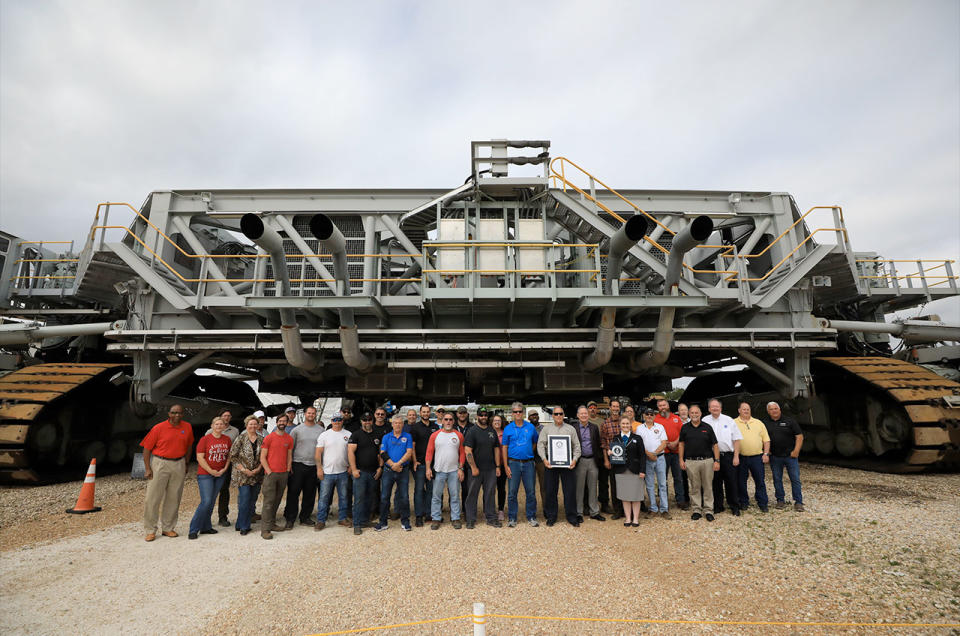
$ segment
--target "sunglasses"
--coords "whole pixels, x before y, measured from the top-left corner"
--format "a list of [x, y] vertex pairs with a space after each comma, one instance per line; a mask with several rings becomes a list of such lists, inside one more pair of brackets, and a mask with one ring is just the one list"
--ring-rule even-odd
[[551, 415], [558, 416], [563, 416], [564, 414], [564, 412], [560, 411], [562, 412], [553, 412], [553, 414]]
[[521, 410], [514, 410], [511, 412], [516, 413], [523, 413], [523, 411]]

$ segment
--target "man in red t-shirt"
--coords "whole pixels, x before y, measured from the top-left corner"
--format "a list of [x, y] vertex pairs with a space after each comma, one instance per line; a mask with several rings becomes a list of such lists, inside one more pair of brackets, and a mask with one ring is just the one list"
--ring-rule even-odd
[[261, 536], [265, 539], [273, 539], [272, 531], [283, 531], [286, 527], [275, 524], [276, 513], [288, 480], [288, 473], [292, 465], [293, 439], [285, 430], [289, 420], [285, 413], [276, 417], [276, 429], [265, 438], [261, 446], [260, 460], [265, 475], [262, 486], [263, 500], [261, 523]]
[[658, 412], [654, 418], [654, 424], [662, 424], [667, 436], [667, 444], [664, 455], [667, 471], [673, 478], [676, 503], [680, 509], [686, 510], [690, 507], [687, 495], [684, 472], [680, 467], [678, 451], [679, 443], [679, 435], [683, 422], [678, 415], [671, 413], [667, 399], [658, 399], [657, 404]]
[[168, 419], [154, 426], [142, 441], [145, 476], [148, 481], [144, 517], [145, 540], [149, 542], [155, 540], [159, 518], [163, 536], [178, 537], [175, 529], [186, 474], [187, 458], [194, 440], [191, 424], [182, 420], [184, 409], [182, 405], [175, 404], [168, 410]]

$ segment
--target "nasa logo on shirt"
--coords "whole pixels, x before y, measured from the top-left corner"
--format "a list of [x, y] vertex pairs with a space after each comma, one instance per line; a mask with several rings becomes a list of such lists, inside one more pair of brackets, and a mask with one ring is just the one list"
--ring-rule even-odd
[[351, 436], [352, 435], [348, 432], [343, 436], [343, 440], [346, 442], [348, 442]]
[[456, 436], [455, 435], [452, 439], [452, 444], [455, 445], [459, 445], [459, 438]]
[[406, 443], [407, 440], [405, 436], [401, 436], [399, 439], [399, 442], [404, 443]]

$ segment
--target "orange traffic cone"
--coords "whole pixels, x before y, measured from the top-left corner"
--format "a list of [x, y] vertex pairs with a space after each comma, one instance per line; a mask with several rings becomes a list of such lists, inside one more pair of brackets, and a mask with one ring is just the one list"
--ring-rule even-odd
[[67, 513], [78, 514], [82, 514], [99, 511], [103, 508], [93, 506], [95, 491], [96, 465], [96, 459], [93, 458], [90, 464], [79, 495], [75, 508], [66, 510]]

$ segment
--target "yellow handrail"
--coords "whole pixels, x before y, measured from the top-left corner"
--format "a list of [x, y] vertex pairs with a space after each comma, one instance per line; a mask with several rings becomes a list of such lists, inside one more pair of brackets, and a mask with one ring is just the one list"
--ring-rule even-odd
[[[740, 282], [757, 282], [765, 280], [798, 250], [807, 242], [811, 240], [815, 234], [821, 231], [825, 231], [842, 232], [846, 238], [846, 228], [819, 228], [811, 233], [767, 272], [764, 276], [760, 277], [746, 278], [736, 278]], [[741, 256], [747, 258], [751, 256]], [[730, 277], [728, 281], [732, 280]]]
[[[675, 235], [673, 231], [637, 205], [569, 159], [561, 156], [552, 160], [550, 168], [552, 173], [551, 177], [563, 182], [565, 186], [569, 186], [588, 198], [622, 223], [625, 223], [624, 219], [614, 212], [607, 206], [588, 193], [581, 189], [566, 178], [564, 164], [569, 164], [616, 196], [639, 213], [643, 215], [672, 235]], [[559, 174], [554, 166], [558, 161], [560, 166]]]

